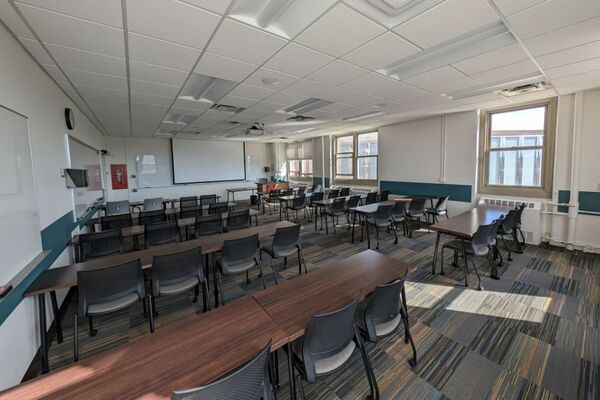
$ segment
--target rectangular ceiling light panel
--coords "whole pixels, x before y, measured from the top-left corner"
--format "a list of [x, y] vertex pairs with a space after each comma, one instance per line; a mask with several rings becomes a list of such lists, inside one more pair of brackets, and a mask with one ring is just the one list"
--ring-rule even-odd
[[378, 71], [396, 79], [401, 80], [426, 72], [503, 47], [516, 43], [516, 40], [505, 25], [499, 22], [491, 24], [467, 33], [415, 54], [393, 63]]
[[333, 104], [333, 102], [316, 98], [310, 98], [291, 106], [283, 110], [286, 113], [293, 113], [297, 115], [301, 115], [308, 112], [324, 107], [328, 105]]
[[366, 15], [389, 29], [393, 28], [413, 18], [445, 1], [446, 0], [344, 0], [345, 3]]
[[232, 90], [239, 83], [237, 82], [199, 74], [193, 72], [185, 84], [179, 97], [179, 99], [204, 103], [214, 104]]

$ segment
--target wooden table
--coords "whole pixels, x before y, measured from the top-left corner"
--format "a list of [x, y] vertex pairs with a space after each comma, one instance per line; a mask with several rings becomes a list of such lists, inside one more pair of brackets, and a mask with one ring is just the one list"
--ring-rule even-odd
[[232, 188], [226, 189], [227, 195], [227, 200], [229, 203], [230, 193], [232, 197], [232, 201], [236, 202], [235, 201], [235, 194], [236, 192], [240, 192], [251, 191], [253, 195], [257, 189], [256, 187], [244, 187], [240, 188]]
[[[510, 208], [502, 206], [480, 205], [470, 210], [430, 226], [430, 229], [436, 231], [437, 234], [432, 264], [432, 274], [435, 274], [435, 268], [440, 240], [442, 234], [450, 235], [461, 239], [462, 246], [463, 260], [465, 264], [465, 269], [468, 270], [466, 252], [466, 242], [473, 237], [480, 225], [485, 225], [490, 224], [501, 216], [506, 215]], [[468, 277], [465, 272], [465, 286], [468, 286]], [[481, 282], [479, 282], [479, 289], [482, 290]]]
[[[386, 201], [384, 202], [378, 202], [360, 206], [356, 207], [349, 208], [349, 211], [351, 211], [353, 216], [352, 219], [352, 227], [351, 242], [354, 243], [355, 234], [356, 216], [363, 216], [365, 222], [367, 234], [368, 247], [370, 250], [370, 237], [368, 225], [366, 225], [368, 217], [376, 213], [377, 210], [380, 205], [394, 205], [395, 201]], [[403, 199], [398, 201], [404, 201], [404, 197]], [[361, 236], [361, 242], [363, 239]], [[361, 231], [362, 233], [362, 226]]]
[[[203, 254], [213, 253], [221, 250], [225, 240], [232, 240], [258, 234], [261, 241], [274, 235], [277, 228], [293, 226], [292, 222], [282, 221], [267, 224], [252, 228], [242, 229], [220, 234], [203, 236], [193, 240], [149, 247], [149, 249], [99, 258], [66, 266], [48, 269], [41, 274], [24, 293], [24, 297], [30, 297], [37, 296], [38, 300], [39, 331], [41, 347], [42, 371], [48, 373], [48, 356], [46, 336], [46, 316], [45, 295], [49, 292], [55, 299], [55, 291], [62, 289], [67, 289], [77, 285], [77, 271], [84, 270], [92, 270], [125, 263], [139, 258], [144, 269], [151, 268], [154, 256], [176, 253], [200, 247]], [[62, 328], [60, 320], [55, 312], [55, 327], [57, 331], [57, 337], [62, 338]], [[218, 284], [213, 287], [216, 300], [218, 297]]]
[[204, 385], [233, 370], [252, 358], [272, 339], [272, 352], [288, 343], [287, 336], [251, 296], [246, 296], [210, 312], [192, 316], [183, 320], [105, 352], [60, 369], [50, 374], [39, 377], [0, 393], [0, 399], [42, 399], [46, 400], [57, 399], [170, 399], [172, 391]]
[[[344, 198], [346, 202], [352, 195], [348, 195], [350, 196], [346, 196], [334, 198], [329, 198], [321, 200], [315, 201], [312, 204], [316, 205], [315, 210], [315, 232], [317, 229], [317, 221], [320, 211], [321, 215], [321, 231], [323, 226], [322, 217], [322, 208], [328, 207], [332, 205], [335, 199], [340, 198]], [[361, 196], [361, 201], [367, 198], [367, 194], [365, 193], [361, 194], [355, 194]]]

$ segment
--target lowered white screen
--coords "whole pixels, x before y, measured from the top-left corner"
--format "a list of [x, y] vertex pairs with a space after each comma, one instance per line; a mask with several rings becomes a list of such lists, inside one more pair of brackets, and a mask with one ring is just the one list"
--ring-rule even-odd
[[178, 140], [172, 139], [173, 165], [173, 178], [175, 184], [219, 181], [246, 180], [244, 153], [244, 142], [189, 140]]

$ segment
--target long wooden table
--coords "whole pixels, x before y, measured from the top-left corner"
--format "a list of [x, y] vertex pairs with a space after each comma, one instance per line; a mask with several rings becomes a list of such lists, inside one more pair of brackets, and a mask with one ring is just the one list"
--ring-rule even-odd
[[110, 400], [117, 399], [170, 399], [174, 390], [191, 388], [206, 384], [233, 370], [253, 357], [272, 339], [272, 352], [288, 343], [288, 337], [250, 295], [246, 296], [217, 309], [200, 315], [195, 315], [115, 348], [14, 387], [0, 394], [1, 400], [62, 399]]
[[[413, 199], [406, 197], [402, 196], [395, 196], [393, 197], [389, 197], [387, 201], [368, 204], [355, 207], [348, 209], [353, 213], [352, 221], [352, 225], [351, 242], [354, 243], [355, 235], [356, 216], [361, 215], [367, 218], [371, 215], [375, 214], [380, 204], [381, 205], [392, 205], [397, 202], [410, 203]], [[368, 247], [370, 250], [370, 236], [368, 226], [367, 228], [367, 235]], [[361, 237], [361, 242], [363, 239]], [[361, 230], [362, 233], [362, 227]]]
[[[430, 229], [437, 232], [432, 264], [432, 274], [435, 274], [435, 267], [437, 259], [437, 255], [441, 237], [442, 234], [450, 235], [459, 238], [462, 244], [463, 260], [465, 264], [465, 269], [468, 270], [466, 252], [466, 242], [473, 237], [480, 225], [485, 225], [490, 224], [495, 220], [508, 213], [510, 207], [501, 206], [480, 205], [470, 210], [445, 220], [443, 220], [431, 226]], [[465, 286], [468, 286], [468, 277], [465, 273]], [[479, 282], [479, 289], [482, 290], [481, 282]]]
[[[46, 336], [46, 314], [45, 297], [46, 293], [50, 293], [54, 304], [56, 290], [67, 289], [77, 285], [77, 271], [103, 268], [128, 262], [139, 258], [144, 269], [151, 268], [154, 256], [171, 254], [200, 247], [203, 254], [213, 253], [221, 250], [225, 240], [234, 240], [255, 234], [259, 234], [259, 239], [263, 240], [273, 236], [278, 228], [293, 226], [293, 222], [281, 221], [250, 228], [237, 230], [220, 234], [203, 236], [197, 239], [176, 243], [154, 246], [144, 250], [93, 259], [88, 261], [73, 264], [66, 266], [48, 269], [41, 274], [24, 293], [24, 297], [30, 297], [37, 296], [38, 300], [39, 331], [41, 347], [43, 372], [48, 372], [48, 356]], [[57, 332], [57, 336], [62, 342], [62, 330], [60, 319], [57, 315], [57, 307], [53, 308], [55, 315], [55, 325]], [[215, 284], [213, 288], [216, 300], [218, 297], [218, 287], [215, 276]]]

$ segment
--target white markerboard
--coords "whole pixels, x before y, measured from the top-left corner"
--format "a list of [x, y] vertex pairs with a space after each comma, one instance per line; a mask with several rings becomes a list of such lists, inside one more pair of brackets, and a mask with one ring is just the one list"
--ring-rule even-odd
[[25, 117], [0, 106], [0, 255], [0, 284], [5, 284], [14, 277], [32, 260], [42, 251], [40, 228], [30, 145], [28, 122]]

